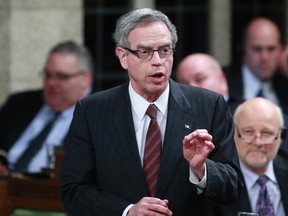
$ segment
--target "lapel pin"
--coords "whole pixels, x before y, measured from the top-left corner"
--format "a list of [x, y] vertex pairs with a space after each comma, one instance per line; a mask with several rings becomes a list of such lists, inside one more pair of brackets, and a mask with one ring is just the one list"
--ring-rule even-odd
[[190, 126], [186, 124], [184, 126], [185, 129], [190, 129]]

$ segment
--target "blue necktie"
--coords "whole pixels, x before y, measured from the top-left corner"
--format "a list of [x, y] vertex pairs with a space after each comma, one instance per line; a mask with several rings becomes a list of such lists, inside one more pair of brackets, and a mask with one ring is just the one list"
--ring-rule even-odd
[[256, 96], [256, 97], [260, 97], [265, 98], [263, 91], [263, 88], [260, 88]]
[[56, 113], [47, 123], [46, 125], [39, 134], [30, 141], [28, 146], [26, 150], [24, 152], [19, 158], [14, 165], [13, 170], [13, 172], [23, 172], [27, 171], [27, 169], [30, 163], [36, 154], [38, 153], [46, 139], [47, 136], [53, 127], [53, 125], [59, 115], [59, 113]]

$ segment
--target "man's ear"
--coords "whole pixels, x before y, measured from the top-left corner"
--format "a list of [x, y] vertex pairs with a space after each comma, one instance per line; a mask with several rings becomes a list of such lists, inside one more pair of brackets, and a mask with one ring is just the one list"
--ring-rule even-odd
[[127, 57], [126, 50], [120, 47], [117, 47], [116, 50], [117, 55], [119, 59], [121, 65], [126, 71], [127, 67]]

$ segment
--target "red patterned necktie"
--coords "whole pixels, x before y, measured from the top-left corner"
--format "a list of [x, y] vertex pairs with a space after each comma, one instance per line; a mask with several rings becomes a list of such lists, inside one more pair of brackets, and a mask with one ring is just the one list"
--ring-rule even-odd
[[146, 112], [149, 116], [151, 119], [148, 129], [146, 139], [144, 154], [144, 160], [143, 164], [144, 172], [148, 188], [151, 196], [154, 196], [156, 189], [160, 163], [161, 155], [161, 132], [159, 126], [157, 122], [156, 113], [157, 115], [157, 108], [154, 104], [150, 104]]
[[260, 186], [259, 196], [257, 202], [256, 206], [256, 210], [259, 215], [260, 216], [275, 216], [273, 205], [273, 204], [269, 196], [267, 189], [266, 184], [268, 180], [268, 177], [264, 175], [263, 175], [258, 178], [257, 182]]

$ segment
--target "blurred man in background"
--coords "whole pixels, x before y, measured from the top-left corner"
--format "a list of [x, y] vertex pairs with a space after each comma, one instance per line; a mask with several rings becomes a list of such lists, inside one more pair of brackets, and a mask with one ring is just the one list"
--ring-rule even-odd
[[49, 145], [56, 146], [62, 146], [65, 142], [65, 137], [71, 122], [75, 104], [79, 99], [84, 97], [91, 92], [93, 78], [92, 71], [92, 63], [90, 55], [86, 48], [72, 41], [66, 41], [56, 45], [50, 51], [41, 74], [43, 77], [43, 90], [30, 91], [13, 94], [7, 100], [0, 110], [0, 144], [2, 164], [0, 167], [0, 175], [8, 175], [12, 172], [41, 172], [42, 167], [47, 167], [48, 163], [48, 154], [47, 150]]
[[230, 205], [216, 205], [216, 207], [212, 212], [216, 215], [226, 216], [237, 215], [238, 212], [254, 212], [261, 216], [283, 216], [288, 215], [288, 189], [287, 185], [288, 173], [288, 165], [287, 152], [280, 150], [281, 153], [277, 155], [284, 133], [283, 129], [284, 119], [280, 108], [270, 101], [266, 99], [257, 97], [246, 101], [237, 108], [234, 115], [235, 129], [234, 137], [240, 161], [240, 166], [245, 182], [245, 187], [239, 200]]
[[230, 92], [246, 99], [250, 99], [258, 96], [261, 97], [265, 97], [281, 107], [284, 113], [288, 113], [288, 91], [287, 93], [288, 80], [282, 73], [278, 71], [279, 61], [282, 49], [280, 41], [280, 33], [278, 28], [274, 22], [266, 18], [259, 17], [251, 21], [248, 25], [245, 32], [244, 37], [243, 51], [244, 51], [243, 61], [241, 66], [237, 66], [227, 69], [226, 73]]
[[233, 113], [237, 106], [244, 101], [242, 98], [234, 96], [229, 94], [228, 84], [224, 73], [222, 70], [220, 65], [216, 59], [209, 55], [204, 53], [197, 53], [186, 56], [179, 64], [176, 73], [176, 80], [179, 82], [207, 89], [214, 91], [222, 95], [227, 103], [227, 104], [232, 112]]

